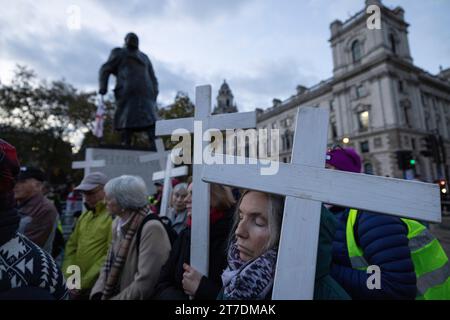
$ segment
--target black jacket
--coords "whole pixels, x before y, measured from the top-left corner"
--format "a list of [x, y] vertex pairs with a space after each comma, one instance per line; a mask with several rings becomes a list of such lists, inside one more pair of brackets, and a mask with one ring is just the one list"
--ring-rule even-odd
[[[232, 210], [229, 210], [222, 219], [211, 225], [210, 234], [210, 247], [209, 274], [208, 278], [203, 276], [198, 289], [195, 295], [195, 299], [206, 300], [215, 300], [222, 286], [221, 274], [226, 267], [227, 261], [226, 256], [227, 246], [227, 242], [232, 222]], [[167, 262], [162, 268], [158, 282], [156, 286], [156, 292], [154, 298], [160, 300], [186, 300], [190, 298], [184, 292], [182, 282], [184, 270], [183, 263], [190, 264], [191, 228], [186, 228], [180, 234], [174, 244]]]

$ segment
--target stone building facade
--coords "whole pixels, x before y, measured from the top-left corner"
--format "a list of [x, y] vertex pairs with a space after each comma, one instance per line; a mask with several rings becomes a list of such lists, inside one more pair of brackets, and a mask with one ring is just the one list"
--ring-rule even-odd
[[[408, 30], [409, 24], [405, 21], [404, 10], [400, 7], [392, 9], [386, 7], [378, 0], [366, 0], [365, 8], [345, 22], [337, 20], [330, 24], [331, 35], [330, 42], [333, 55], [333, 77], [323, 81], [310, 89], [299, 85], [295, 94], [285, 101], [275, 100], [273, 106], [263, 111], [259, 109], [258, 128], [280, 128], [280, 161], [289, 162], [291, 154], [293, 135], [298, 108], [304, 106], [328, 108], [330, 112], [329, 145], [347, 145], [353, 147], [361, 154], [365, 173], [399, 178], [419, 177], [422, 181], [432, 182], [447, 175], [450, 162], [450, 69], [443, 70], [437, 75], [433, 75], [415, 66], [411, 54], [408, 39]], [[443, 152], [441, 161], [422, 155], [424, 144], [423, 140], [429, 133], [442, 140]], [[381, 8], [381, 29], [370, 30], [367, 25], [366, 6], [376, 4]], [[400, 168], [398, 158], [398, 152], [408, 152], [416, 163], [410, 168]]]

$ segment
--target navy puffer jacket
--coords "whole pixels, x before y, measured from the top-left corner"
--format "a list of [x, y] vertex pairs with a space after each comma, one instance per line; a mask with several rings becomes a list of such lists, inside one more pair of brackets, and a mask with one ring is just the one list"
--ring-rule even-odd
[[381, 289], [368, 290], [367, 279], [371, 276], [364, 271], [352, 269], [348, 253], [346, 237], [346, 227], [349, 209], [333, 207], [331, 210], [335, 215], [339, 222], [337, 227], [332, 250], [333, 259], [331, 273], [332, 277], [347, 291], [353, 299], [416, 299], [416, 277], [407, 239], [408, 228], [400, 218], [368, 212], [359, 211], [355, 225], [354, 232], [357, 243], [364, 253], [364, 257], [369, 265], [377, 265], [381, 271]]

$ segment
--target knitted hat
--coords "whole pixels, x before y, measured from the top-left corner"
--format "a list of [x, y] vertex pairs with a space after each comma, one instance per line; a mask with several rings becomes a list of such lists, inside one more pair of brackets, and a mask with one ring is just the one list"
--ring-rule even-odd
[[335, 167], [337, 170], [357, 173], [361, 173], [362, 166], [360, 157], [356, 151], [352, 148], [335, 148], [327, 152], [327, 158], [326, 163]]

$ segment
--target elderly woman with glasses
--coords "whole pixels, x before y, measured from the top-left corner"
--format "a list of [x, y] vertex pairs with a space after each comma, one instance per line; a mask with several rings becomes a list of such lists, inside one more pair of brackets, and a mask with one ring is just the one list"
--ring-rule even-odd
[[[106, 203], [110, 213], [117, 216], [113, 223], [112, 240], [106, 261], [101, 273], [91, 293], [92, 299], [138, 300], [149, 299], [154, 294], [154, 288], [162, 266], [168, 258], [171, 248], [170, 240], [164, 227], [159, 220], [151, 220], [143, 224], [144, 219], [149, 213], [149, 208], [147, 200], [148, 196], [146, 185], [142, 178], [134, 176], [122, 176], [109, 181], [105, 186]], [[140, 227], [142, 231], [138, 240], [137, 231]]]

